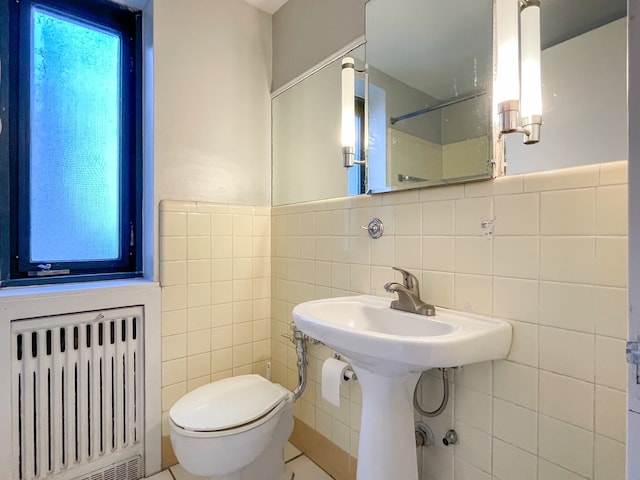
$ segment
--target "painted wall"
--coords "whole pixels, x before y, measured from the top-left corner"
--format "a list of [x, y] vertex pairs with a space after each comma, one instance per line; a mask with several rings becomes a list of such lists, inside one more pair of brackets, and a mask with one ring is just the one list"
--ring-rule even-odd
[[271, 43], [271, 16], [243, 2], [235, 0], [190, 0], [188, 9], [182, 3], [169, 0], [154, 0], [154, 104], [155, 112], [154, 153], [156, 203], [163, 199], [194, 200], [252, 205], [270, 205], [270, 127]]
[[364, 8], [365, 0], [290, 0], [273, 15], [273, 74], [272, 91], [276, 90], [364, 34]]
[[[421, 278], [422, 298], [436, 305], [506, 318], [513, 325], [513, 344], [507, 360], [465, 366], [453, 374], [451, 399], [446, 411], [436, 419], [424, 419], [433, 429], [437, 445], [422, 449], [421, 480], [488, 479], [623, 479], [625, 466], [626, 365], [624, 355], [627, 326], [627, 163], [617, 162], [550, 172], [504, 177], [491, 181], [273, 208], [272, 353], [274, 379], [291, 388], [295, 381], [295, 354], [280, 334], [286, 331], [294, 304], [311, 299], [362, 293], [385, 295], [382, 285], [389, 280], [401, 281], [390, 266], [406, 268]], [[296, 417], [353, 456], [357, 456], [361, 396], [357, 382], [344, 385], [340, 409], [323, 401], [319, 382], [322, 361], [332, 353], [324, 347], [312, 347], [309, 386], [294, 410]], [[425, 409], [439, 404], [442, 383], [436, 376], [427, 375], [421, 393]], [[359, 228], [373, 217], [381, 218], [385, 226], [383, 238], [372, 240]], [[440, 440], [451, 426], [460, 434], [460, 444], [453, 448], [444, 447]], [[481, 236], [481, 221], [495, 218], [495, 236]]]

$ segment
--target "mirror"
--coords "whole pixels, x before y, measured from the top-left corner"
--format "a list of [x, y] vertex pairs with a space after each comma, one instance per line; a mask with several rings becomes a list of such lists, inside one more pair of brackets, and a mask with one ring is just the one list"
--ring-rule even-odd
[[[488, 0], [458, 0], [454, 2], [414, 0], [417, 5], [409, 6], [410, 0], [370, 0], [367, 4], [367, 60], [369, 72], [369, 91], [365, 92], [363, 76], [357, 76], [356, 95], [363, 97], [367, 94], [369, 117], [366, 179], [363, 168], [342, 168], [340, 137], [340, 58], [348, 54], [356, 58], [358, 69], [364, 68], [364, 47], [350, 53], [347, 47], [331, 61], [273, 97], [273, 206], [347, 196], [365, 191], [378, 192], [490, 177], [490, 164], [494, 142], [488, 127], [492, 65], [492, 2]], [[506, 174], [558, 169], [570, 166], [626, 159], [626, 0], [543, 0], [541, 12], [543, 99], [543, 122], [541, 143], [524, 146], [520, 134], [505, 136]], [[464, 140], [473, 139], [469, 144], [475, 154], [485, 148], [481, 140], [487, 130], [486, 156], [461, 163], [473, 169], [465, 173], [436, 162], [416, 166], [414, 157], [425, 158], [428, 152], [444, 157], [451, 144], [463, 150]], [[414, 41], [419, 48], [403, 68], [385, 63], [385, 51], [410, 34], [420, 37]], [[425, 114], [392, 123], [390, 119], [450, 100], [457, 101], [467, 96], [473, 97]], [[419, 70], [433, 75], [431, 85], [437, 85], [441, 77], [453, 80], [430, 90], [408, 78]], [[389, 84], [409, 84], [405, 94], [392, 101], [381, 94]], [[462, 22], [474, 22], [483, 14], [486, 31], [481, 38]], [[446, 65], [441, 69], [428, 68], [432, 63], [419, 56], [430, 49]], [[435, 4], [428, 14], [417, 12], [423, 4]], [[477, 37], [484, 40], [463, 47], [464, 40]], [[481, 42], [485, 47], [486, 57], [475, 51]], [[424, 37], [439, 31], [447, 41], [441, 41], [440, 36]], [[409, 20], [418, 19], [418, 25], [410, 28]], [[395, 22], [396, 27], [383, 27], [387, 21]], [[403, 52], [401, 47], [396, 53], [398, 60]], [[392, 137], [387, 129], [396, 131]]]
[[[375, 193], [492, 177], [491, 84], [493, 65], [492, 0], [458, 0], [453, 4], [436, 0], [369, 0], [366, 6], [366, 54], [364, 47], [345, 52], [272, 98], [272, 205], [279, 205], [368, 193]], [[368, 166], [356, 166], [346, 170], [342, 165], [340, 139], [341, 58], [347, 54], [355, 58], [357, 70], [367, 70], [368, 86], [364, 74], [356, 75], [357, 116], [363, 137], [361, 148]]]
[[369, 169], [368, 190], [373, 193], [490, 178], [492, 174], [492, 138], [491, 93], [493, 65], [493, 0], [458, 0], [451, 2], [436, 0], [369, 0], [366, 5], [366, 58], [368, 78], [368, 142], [367, 157]]
[[[348, 171], [342, 166], [341, 139], [341, 54], [335, 59], [302, 80], [272, 97], [272, 205], [280, 205], [347, 196], [364, 193], [364, 169], [354, 167]], [[364, 47], [361, 46], [347, 53], [356, 59], [356, 68], [364, 70]], [[364, 97], [364, 77], [359, 75], [356, 81], [356, 96]], [[362, 102], [361, 109], [363, 115], [364, 107]]]

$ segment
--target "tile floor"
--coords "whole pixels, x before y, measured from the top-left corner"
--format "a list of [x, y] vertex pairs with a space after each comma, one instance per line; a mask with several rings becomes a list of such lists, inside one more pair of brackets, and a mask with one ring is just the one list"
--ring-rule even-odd
[[[333, 479], [291, 444], [287, 443], [285, 447], [285, 460], [287, 465], [287, 469], [292, 480], [331, 480]], [[204, 477], [200, 477], [192, 475], [185, 471], [179, 464], [166, 470], [147, 478], [147, 480], [205, 480]]]

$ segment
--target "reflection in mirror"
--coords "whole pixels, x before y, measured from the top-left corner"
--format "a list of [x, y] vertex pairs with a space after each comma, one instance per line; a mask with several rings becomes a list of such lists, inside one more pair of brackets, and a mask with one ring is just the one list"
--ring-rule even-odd
[[488, 178], [492, 177], [492, 136], [491, 95], [493, 64], [492, 0], [458, 0], [451, 2], [436, 0], [369, 0], [366, 6], [366, 56], [368, 79], [368, 141], [369, 191], [373, 193]]
[[[272, 205], [280, 205], [347, 196], [365, 193], [365, 167], [357, 166], [348, 170], [342, 166], [341, 133], [341, 55], [339, 57], [272, 98]], [[356, 123], [361, 141], [364, 133], [364, 75], [356, 75]], [[364, 46], [347, 53], [356, 60], [356, 69], [364, 70]], [[356, 143], [356, 161], [363, 156], [363, 141]]]
[[541, 5], [541, 37], [543, 49], [541, 55], [543, 118], [543, 134], [538, 144], [526, 146], [522, 144], [520, 135], [505, 136], [506, 174], [514, 174], [541, 171], [627, 159], [627, 132], [626, 63], [627, 48], [626, 15], [626, 0], [542, 0]]

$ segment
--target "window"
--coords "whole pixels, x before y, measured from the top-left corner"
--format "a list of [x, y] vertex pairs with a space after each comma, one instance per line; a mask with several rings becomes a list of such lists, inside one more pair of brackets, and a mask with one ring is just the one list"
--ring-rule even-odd
[[115, 4], [96, 0], [1, 0], [3, 9], [0, 13], [0, 57], [3, 66], [0, 81], [0, 101], [9, 108], [0, 117], [5, 128], [0, 133], [0, 232], [0, 280], [7, 285], [105, 279], [141, 275], [141, 62], [140, 13]]

